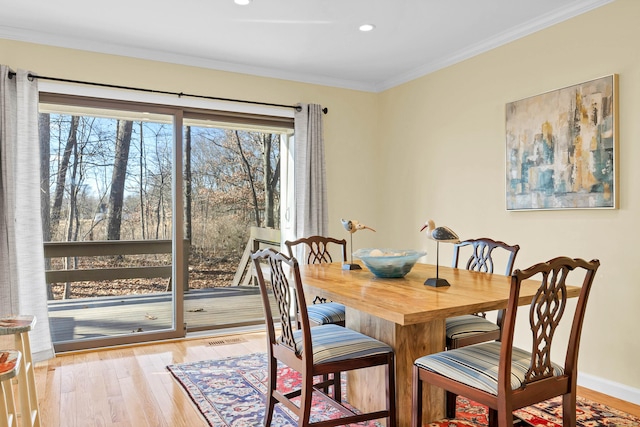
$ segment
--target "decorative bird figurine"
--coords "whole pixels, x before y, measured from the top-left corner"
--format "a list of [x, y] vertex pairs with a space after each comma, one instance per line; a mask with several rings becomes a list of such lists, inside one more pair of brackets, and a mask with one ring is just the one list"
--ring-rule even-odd
[[454, 231], [449, 228], [445, 226], [435, 227], [435, 222], [432, 220], [430, 218], [420, 230], [421, 233], [426, 227], [428, 237], [434, 240], [442, 242], [456, 243], [460, 243], [460, 240], [458, 236]]
[[356, 231], [366, 229], [370, 230], [375, 232], [376, 231], [372, 228], [360, 223], [356, 220], [349, 220], [341, 219], [341, 222], [346, 231], [350, 232], [351, 262], [347, 264], [343, 264], [342, 269], [345, 270], [356, 270], [361, 269], [361, 265], [353, 263], [353, 235]]
[[352, 234], [359, 230], [366, 229], [368, 229], [375, 232], [376, 230], [363, 224], [361, 224], [356, 220], [349, 220], [341, 219], [342, 224], [345, 229], [346, 230], [350, 233]]
[[436, 241], [437, 245], [436, 277], [427, 279], [424, 284], [429, 286], [436, 287], [450, 286], [447, 280], [439, 277], [439, 243], [444, 242], [452, 243], [456, 244], [461, 242], [457, 234], [449, 228], [445, 226], [435, 227], [435, 222], [430, 218], [420, 230], [421, 233], [426, 227], [428, 239], [429, 238]]

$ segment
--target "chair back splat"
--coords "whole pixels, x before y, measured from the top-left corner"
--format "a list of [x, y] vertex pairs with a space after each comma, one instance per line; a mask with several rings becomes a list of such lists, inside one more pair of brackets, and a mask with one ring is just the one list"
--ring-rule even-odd
[[[287, 240], [285, 243], [290, 258], [295, 257], [294, 253], [295, 247], [301, 247], [304, 251], [307, 264], [320, 264], [334, 262], [330, 250], [333, 245], [341, 250], [342, 258], [341, 262], [345, 262], [347, 258], [347, 243], [345, 239], [337, 239], [330, 237], [315, 235], [313, 236], [305, 237], [292, 241]], [[308, 306], [308, 313], [310, 322], [312, 326], [324, 324], [336, 324], [341, 326], [345, 326], [345, 309], [344, 305], [334, 302], [329, 302], [324, 298], [316, 295], [313, 301], [313, 305]]]
[[[452, 349], [487, 341], [500, 340], [500, 331], [505, 310], [498, 310], [496, 323], [486, 319], [486, 313], [477, 313], [473, 316], [469, 315], [460, 316], [447, 319], [446, 345], [448, 349]], [[488, 238], [466, 240], [454, 245], [452, 266], [458, 269], [461, 252], [469, 246], [472, 250], [466, 264], [466, 269], [490, 274], [494, 274], [494, 251], [498, 250], [508, 256], [505, 268], [505, 275], [511, 275], [517, 254], [520, 249], [519, 245], [510, 245], [506, 243]]]
[[[523, 387], [556, 376], [555, 367], [551, 360], [551, 351], [555, 332], [565, 312], [568, 300], [566, 280], [570, 272], [578, 268], [585, 270], [585, 275], [573, 319], [572, 327], [567, 349], [564, 368], [565, 374], [571, 376], [575, 382], [577, 375], [577, 361], [579, 344], [587, 301], [595, 274], [599, 266], [599, 261], [595, 260], [589, 262], [579, 259], [560, 257], [545, 263], [537, 264], [525, 270], [516, 270], [512, 276], [512, 287], [517, 285], [517, 290], [511, 292], [518, 294], [523, 281], [535, 276], [541, 276], [541, 284], [529, 307], [529, 325], [532, 337], [531, 359], [523, 383]], [[502, 348], [503, 354], [500, 359], [504, 361], [501, 371], [510, 372], [511, 368], [510, 357], [512, 353], [517, 310], [517, 301], [510, 299], [504, 326], [503, 339], [507, 340]]]
[[[270, 426], [276, 404], [282, 404], [299, 417], [298, 425], [330, 427], [377, 419], [386, 419], [387, 426], [396, 426], [395, 387], [395, 365], [393, 348], [384, 343], [350, 329], [334, 324], [327, 324], [311, 327], [297, 260], [269, 248], [252, 254], [263, 303], [267, 328], [268, 350], [268, 390], [264, 426]], [[385, 371], [385, 389], [379, 391], [385, 393], [386, 408], [380, 408], [364, 413], [355, 412], [342, 404], [341, 372], [382, 365]], [[277, 389], [278, 361], [302, 374], [301, 388], [286, 392]], [[312, 396], [317, 396], [339, 412], [340, 418], [310, 422]], [[274, 315], [281, 323], [281, 336], [276, 336]], [[278, 313], [273, 313], [270, 301], [270, 294], [275, 300]], [[270, 283], [268, 288], [263, 267], [269, 271]], [[297, 307], [299, 324], [296, 320], [295, 311]]]
[[501, 241], [497, 241], [489, 238], [474, 239], [466, 240], [454, 245], [454, 251], [452, 265], [454, 268], [458, 268], [459, 261], [459, 257], [461, 249], [467, 246], [472, 246], [473, 251], [467, 261], [465, 268], [468, 270], [491, 273], [494, 273], [494, 261], [492, 255], [494, 250], [498, 248], [508, 252], [509, 256], [506, 265], [505, 275], [510, 275], [512, 272], [516, 256], [520, 248], [519, 245], [509, 245]]
[[[426, 382], [463, 396], [489, 407], [489, 426], [507, 427], [513, 425], [513, 411], [557, 396], [563, 396], [563, 427], [576, 427], [577, 364], [580, 340], [586, 306], [595, 275], [600, 264], [598, 260], [587, 261], [560, 256], [547, 262], [536, 264], [524, 270], [515, 270], [511, 276], [511, 289], [500, 342], [487, 342], [424, 356], [415, 361], [413, 369], [413, 408], [412, 423], [414, 427], [421, 425], [422, 406], [422, 383]], [[537, 282], [537, 289], [528, 308], [528, 326], [533, 337], [531, 351], [524, 350], [513, 345], [520, 295], [523, 285], [528, 287]], [[552, 348], [557, 328], [567, 313], [566, 309], [569, 295], [578, 296], [563, 364], [555, 363], [551, 360]], [[568, 287], [567, 278], [581, 275], [583, 279], [579, 292], [573, 287]]]
[[304, 245], [306, 254], [306, 263], [309, 264], [332, 263], [333, 259], [330, 250], [330, 246], [335, 245], [341, 247], [342, 261], [345, 262], [347, 258], [347, 243], [345, 239], [337, 239], [329, 237], [315, 235], [315, 236], [304, 237], [293, 241], [285, 240], [285, 245], [288, 250], [289, 257], [294, 257], [293, 249], [299, 245]]

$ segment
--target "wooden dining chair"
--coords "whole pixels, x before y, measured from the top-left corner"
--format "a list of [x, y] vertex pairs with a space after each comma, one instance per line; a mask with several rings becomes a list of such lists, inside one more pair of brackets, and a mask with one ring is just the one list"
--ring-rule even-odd
[[[338, 246], [341, 250], [343, 263], [347, 258], [347, 243], [345, 239], [340, 240], [330, 237], [316, 235], [302, 238], [292, 241], [284, 241], [288, 251], [289, 257], [295, 257], [294, 252], [296, 248], [302, 246], [306, 253], [305, 258], [307, 264], [332, 263], [333, 259], [330, 252], [331, 246]], [[308, 315], [312, 326], [327, 324], [336, 324], [341, 326], [345, 326], [345, 309], [344, 305], [336, 302], [329, 302], [324, 298], [316, 296], [313, 301], [313, 305], [308, 306]]]
[[[270, 426], [276, 404], [280, 403], [298, 416], [298, 426], [316, 426], [329, 427], [385, 418], [388, 426], [396, 426], [394, 350], [387, 344], [350, 329], [333, 324], [320, 325], [312, 328], [307, 313], [307, 308], [297, 260], [269, 248], [256, 252], [252, 255], [259, 284], [266, 318], [269, 363], [264, 426]], [[328, 375], [338, 379], [343, 372], [381, 365], [385, 371], [386, 386], [384, 390], [371, 390], [371, 392], [383, 392], [386, 396], [386, 408], [367, 413], [354, 412], [342, 403], [342, 388], [340, 382], [325, 382], [324, 377]], [[301, 388], [287, 392], [277, 389], [278, 361], [302, 374]], [[329, 400], [329, 404], [339, 410], [342, 418], [331, 420], [315, 421], [309, 420], [313, 394], [323, 400]], [[276, 327], [270, 301], [270, 293], [275, 297], [277, 309], [276, 317], [280, 323], [281, 336], [276, 336]], [[296, 300], [301, 317], [301, 329], [297, 329], [292, 310]], [[270, 286], [272, 293], [268, 291], [262, 267], [265, 263], [265, 270], [270, 272]], [[322, 389], [332, 385], [332, 393], [325, 393]]]
[[[502, 322], [505, 310], [499, 310], [497, 314], [497, 322], [486, 319], [486, 313], [480, 313], [458, 316], [446, 319], [446, 349], [453, 349], [488, 341], [495, 341], [500, 339]], [[452, 266], [457, 269], [459, 265], [460, 254], [467, 249], [472, 249], [464, 267], [468, 270], [490, 273], [494, 273], [494, 250], [502, 251], [507, 258], [505, 269], [505, 275], [511, 275], [517, 254], [520, 249], [519, 245], [509, 245], [501, 241], [497, 241], [489, 238], [479, 238], [466, 240], [454, 245]], [[452, 392], [446, 392], [446, 417], [455, 418], [457, 395]]]
[[[486, 319], [485, 313], [480, 313], [449, 318], [446, 322], [446, 345], [448, 349], [452, 349], [481, 342], [498, 340], [500, 336], [500, 328], [504, 310], [498, 312], [497, 323]], [[468, 270], [490, 273], [494, 273], [494, 249], [504, 250], [508, 256], [504, 275], [510, 275], [513, 269], [516, 256], [520, 248], [519, 245], [511, 245], [488, 238], [480, 238], [463, 241], [454, 245], [452, 266], [458, 269], [461, 250], [466, 247], [473, 248], [464, 268]]]
[[[516, 270], [511, 277], [511, 288], [502, 331], [501, 341], [486, 342], [420, 357], [414, 363], [413, 370], [412, 427], [421, 426], [423, 381], [463, 396], [489, 407], [489, 427], [505, 427], [513, 425], [513, 411], [557, 396], [563, 396], [563, 427], [576, 427], [576, 399], [578, 351], [586, 306], [595, 274], [600, 264], [598, 260], [587, 261], [565, 257], [558, 257], [547, 262], [534, 265], [524, 271]], [[567, 279], [570, 274], [584, 276], [573, 318], [563, 366], [551, 361], [552, 347], [555, 332], [563, 317], [567, 304]], [[532, 339], [531, 352], [513, 345], [518, 303], [522, 282], [535, 276], [541, 278], [538, 290], [530, 305], [528, 318]]]

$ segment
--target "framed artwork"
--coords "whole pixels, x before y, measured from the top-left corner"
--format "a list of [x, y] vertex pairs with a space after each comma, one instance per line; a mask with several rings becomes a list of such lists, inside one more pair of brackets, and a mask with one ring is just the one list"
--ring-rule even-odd
[[611, 75], [506, 104], [506, 210], [617, 208], [617, 104], [617, 75]]

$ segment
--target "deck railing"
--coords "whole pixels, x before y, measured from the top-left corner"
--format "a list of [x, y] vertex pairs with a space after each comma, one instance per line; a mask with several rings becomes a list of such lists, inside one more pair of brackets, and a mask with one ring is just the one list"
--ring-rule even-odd
[[[65, 257], [92, 257], [118, 255], [172, 254], [172, 240], [157, 240], [113, 241], [108, 241], [54, 242], [44, 242], [44, 255], [46, 259]], [[68, 283], [87, 281], [97, 281], [121, 279], [148, 278], [168, 278], [170, 288], [172, 273], [172, 264], [156, 266], [116, 267], [94, 268], [46, 270], [45, 275], [46, 283]], [[188, 291], [188, 268], [183, 272], [184, 282], [184, 290]], [[184, 259], [188, 260], [189, 248], [189, 243], [185, 240], [184, 247]]]

